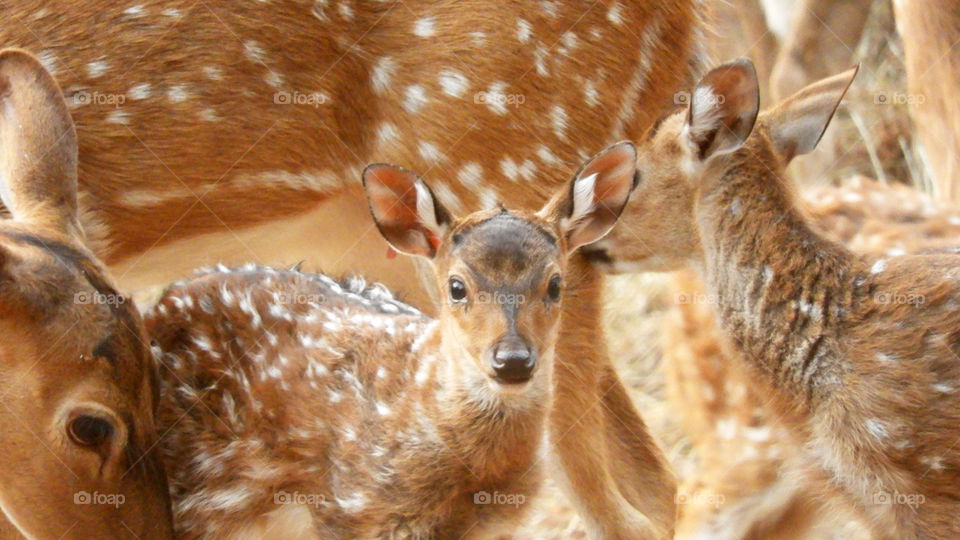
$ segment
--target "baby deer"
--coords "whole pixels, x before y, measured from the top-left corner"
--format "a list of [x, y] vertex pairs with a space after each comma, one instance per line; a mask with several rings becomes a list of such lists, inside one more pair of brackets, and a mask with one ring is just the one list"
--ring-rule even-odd
[[601, 238], [614, 225], [634, 186], [636, 154], [631, 143], [620, 143], [595, 156], [538, 214], [492, 209], [455, 220], [418, 176], [389, 165], [371, 165], [362, 174], [372, 214], [381, 234], [396, 250], [431, 260], [438, 288], [446, 292], [435, 321], [397, 300], [380, 286], [367, 287], [361, 279], [337, 282], [325, 276], [260, 268], [212, 271], [169, 289], [146, 319], [162, 365], [161, 423], [169, 430], [163, 448], [169, 469], [176, 527], [182, 537], [436, 538], [489, 537], [492, 529], [518, 519], [524, 502], [536, 492], [547, 417], [551, 407], [553, 359], [568, 256], [578, 247]]
[[[960, 532], [960, 446], [957, 428], [960, 417], [960, 258], [953, 254], [876, 257], [858, 255], [815, 232], [796, 207], [793, 191], [783, 177], [784, 166], [795, 156], [814, 150], [857, 69], [814, 83], [759, 116], [757, 80], [751, 63], [739, 61], [711, 70], [693, 90], [690, 107], [664, 118], [646, 135], [638, 151], [639, 190], [635, 197], [653, 197], [664, 203], [634, 230], [646, 239], [651, 230], [674, 230], [678, 233], [657, 241], [666, 247], [663, 260], [672, 263], [693, 262], [714, 300], [721, 331], [751, 369], [765, 377], [776, 390], [776, 401], [802, 449], [792, 466], [825, 475], [868, 517], [878, 537], [956, 537]], [[608, 249], [603, 257], [615, 264], [617, 255]]]
[[158, 401], [158, 380], [147, 345], [142, 321], [134, 305], [118, 293], [103, 265], [89, 252], [78, 219], [77, 188], [77, 136], [58, 84], [34, 57], [18, 49], [0, 51], [0, 197], [13, 218], [0, 220], [0, 450], [0, 538], [172, 538], [169, 497], [156, 445], [157, 435], [153, 417]]

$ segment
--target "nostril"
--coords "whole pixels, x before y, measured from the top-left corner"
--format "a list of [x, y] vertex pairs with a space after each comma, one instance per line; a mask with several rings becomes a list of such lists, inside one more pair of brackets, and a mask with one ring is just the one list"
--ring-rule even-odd
[[524, 381], [530, 378], [532, 371], [535, 366], [535, 357], [528, 346], [522, 343], [505, 343], [499, 344], [493, 354], [492, 365], [498, 378], [511, 382], [517, 382]]

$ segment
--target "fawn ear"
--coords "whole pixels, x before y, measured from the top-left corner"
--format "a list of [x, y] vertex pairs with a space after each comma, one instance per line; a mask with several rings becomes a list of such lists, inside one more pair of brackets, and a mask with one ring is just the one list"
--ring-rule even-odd
[[768, 126], [772, 140], [778, 151], [788, 162], [798, 155], [809, 153], [817, 146], [859, 69], [859, 64], [841, 73], [824, 79], [806, 87], [784, 100], [770, 111], [764, 114], [764, 123]]
[[684, 133], [695, 152], [696, 160], [705, 161], [713, 156], [737, 150], [752, 132], [759, 110], [759, 88], [755, 68], [749, 60], [740, 59], [715, 68], [705, 75], [692, 92]]
[[372, 215], [377, 226], [382, 235], [393, 248], [401, 252], [431, 258], [435, 256], [441, 240], [451, 221], [451, 216], [434, 197], [428, 185], [415, 174], [399, 167], [383, 164], [372, 164], [365, 169], [362, 176]]
[[636, 165], [637, 155], [635, 146], [629, 142], [620, 142], [602, 151], [581, 167], [568, 186], [556, 194], [539, 213], [544, 218], [555, 222], [566, 237], [568, 250], [572, 251], [580, 246], [594, 242], [606, 235], [616, 223], [636, 184]]
[[15, 220], [39, 226], [49, 227], [59, 232], [78, 235], [80, 230], [77, 219], [77, 141], [75, 129], [62, 94], [56, 82], [36, 58], [19, 49], [6, 49], [0, 52], [0, 196]]

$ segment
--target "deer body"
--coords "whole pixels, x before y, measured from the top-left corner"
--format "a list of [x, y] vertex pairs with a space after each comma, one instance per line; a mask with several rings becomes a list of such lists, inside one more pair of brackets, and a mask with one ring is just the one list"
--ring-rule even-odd
[[414, 538], [485, 537], [501, 522], [515, 522], [525, 502], [538, 488], [542, 446], [552, 403], [554, 358], [567, 254], [605, 234], [614, 224], [633, 187], [636, 155], [628, 142], [599, 153], [538, 215], [489, 210], [455, 221], [424, 182], [410, 172], [384, 165], [370, 165], [364, 174], [372, 214], [381, 233], [397, 250], [430, 259], [440, 288], [448, 291], [435, 320], [396, 300], [381, 286], [365, 288], [363, 280], [340, 284], [327, 277], [252, 268], [237, 272], [213, 272], [169, 289], [147, 320], [163, 368], [164, 396], [160, 415], [170, 434], [164, 444], [170, 474], [176, 526], [182, 537], [254, 535], [267, 532], [311, 537]]
[[664, 119], [640, 148], [640, 173], [654, 189], [671, 188], [679, 201], [689, 197], [691, 211], [686, 216], [696, 235], [682, 239], [711, 293], [716, 295], [719, 324], [725, 336], [754, 371], [764, 374], [773, 386], [803, 450], [795, 465], [825, 473], [870, 519], [877, 535], [896, 537], [951, 537], [959, 530], [954, 514], [958, 495], [957, 470], [960, 465], [960, 451], [954, 446], [960, 396], [954, 390], [960, 374], [955, 352], [958, 317], [954, 308], [960, 295], [954, 276], [958, 258], [952, 255], [907, 256], [887, 259], [858, 256], [813, 231], [794, 205], [792, 191], [782, 178], [784, 166], [796, 155], [811, 151], [819, 140], [856, 70], [813, 84], [757, 118], [757, 82], [750, 64], [740, 61], [713, 70], [697, 85], [690, 109]]

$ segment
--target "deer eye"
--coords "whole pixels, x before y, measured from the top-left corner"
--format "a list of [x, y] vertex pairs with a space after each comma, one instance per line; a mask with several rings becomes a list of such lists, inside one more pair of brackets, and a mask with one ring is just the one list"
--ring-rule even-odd
[[113, 435], [114, 429], [111, 423], [104, 419], [88, 415], [80, 415], [73, 419], [68, 426], [68, 434], [71, 440], [77, 445], [87, 447], [93, 447], [100, 446]]
[[458, 278], [450, 278], [449, 283], [450, 297], [453, 302], [464, 302], [466, 298], [467, 292], [465, 284]]
[[548, 284], [547, 291], [547, 295], [550, 300], [555, 302], [559, 300], [561, 292], [561, 277], [558, 275], [554, 275], [550, 280]]

